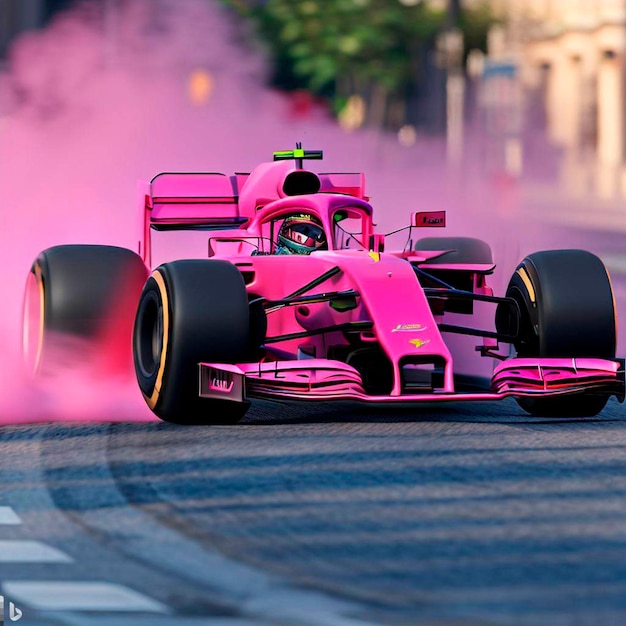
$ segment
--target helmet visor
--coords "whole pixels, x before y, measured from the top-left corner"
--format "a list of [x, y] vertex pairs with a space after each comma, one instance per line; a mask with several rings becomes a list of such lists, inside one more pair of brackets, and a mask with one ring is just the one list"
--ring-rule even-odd
[[285, 228], [283, 235], [288, 239], [302, 246], [313, 249], [317, 248], [325, 243], [325, 234], [321, 227], [311, 223], [292, 223]]

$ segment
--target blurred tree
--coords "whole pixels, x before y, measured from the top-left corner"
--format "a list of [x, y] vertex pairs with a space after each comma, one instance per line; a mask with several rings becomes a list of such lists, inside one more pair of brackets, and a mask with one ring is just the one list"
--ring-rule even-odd
[[[432, 48], [437, 34], [446, 26], [446, 8], [421, 1], [394, 0], [266, 0], [246, 5], [247, 13], [252, 16], [270, 49], [274, 64], [273, 83], [285, 89], [306, 89], [330, 99], [336, 112], [340, 112], [353, 94], [361, 97], [366, 104], [366, 124], [399, 128], [406, 120], [406, 97], [420, 78], [421, 67], [426, 57], [424, 51]], [[491, 18], [486, 6], [479, 5], [461, 12], [460, 25], [472, 47], [483, 46]]]
[[255, 7], [254, 13], [262, 33], [269, 43], [275, 62], [274, 83], [285, 88], [306, 88], [317, 94], [328, 96], [333, 100], [336, 110], [341, 110], [351, 95], [360, 95], [367, 104], [367, 120], [376, 125], [384, 125], [390, 97], [405, 99], [403, 92], [411, 78], [411, 51], [415, 38], [422, 40], [433, 37], [441, 27], [445, 18], [444, 14], [421, 5], [407, 6], [388, 0], [303, 0], [297, 3], [290, 0], [269, 0], [262, 6]]
[[[287, 90], [304, 89], [329, 99], [337, 115], [342, 111], [352, 96], [358, 96], [365, 104], [365, 124], [399, 129], [406, 121], [406, 102], [422, 79], [437, 36], [448, 24], [450, 17], [444, 4], [414, 0], [224, 0], [254, 21], [269, 50], [273, 63], [272, 84]], [[485, 47], [487, 30], [492, 21], [487, 1], [461, 9], [458, 22], [470, 47]]]
[[485, 2], [473, 6], [471, 10], [465, 10], [461, 11], [459, 19], [459, 27], [463, 31], [464, 37], [466, 56], [468, 51], [478, 49], [486, 53], [487, 51], [487, 34], [490, 28], [500, 20], [494, 14], [489, 4]]

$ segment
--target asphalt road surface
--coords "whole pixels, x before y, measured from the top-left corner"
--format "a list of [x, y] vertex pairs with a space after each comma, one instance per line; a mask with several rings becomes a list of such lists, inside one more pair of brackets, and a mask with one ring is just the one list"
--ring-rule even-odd
[[[0, 433], [0, 575], [6, 615], [23, 613], [20, 623], [31, 626], [293, 626], [604, 624], [626, 624], [626, 409], [613, 400], [596, 420], [539, 420], [526, 417], [512, 399], [500, 403], [433, 405], [391, 411], [350, 405], [258, 403], [239, 426], [204, 428], [176, 427], [158, 422], [141, 424], [63, 424], [4, 426]], [[626, 281], [622, 272], [622, 237], [572, 232], [564, 241], [590, 248], [611, 260], [619, 308], [626, 312]]]
[[512, 401], [475, 406], [451, 405], [395, 413], [348, 407], [258, 404], [242, 426], [191, 429], [163, 424], [52, 425], [4, 428], [0, 469], [4, 523], [0, 531], [0, 574], [5, 595], [24, 611], [24, 624], [120, 625], [263, 624], [623, 624], [626, 619], [626, 427], [623, 408], [613, 401], [598, 419], [549, 421], [526, 418]]

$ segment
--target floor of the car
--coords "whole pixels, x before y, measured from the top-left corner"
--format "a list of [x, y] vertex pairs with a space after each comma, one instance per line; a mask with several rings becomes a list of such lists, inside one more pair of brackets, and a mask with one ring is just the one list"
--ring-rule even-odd
[[463, 374], [456, 374], [454, 378], [455, 391], [460, 392], [481, 392], [490, 390], [491, 382], [490, 378], [486, 377]]

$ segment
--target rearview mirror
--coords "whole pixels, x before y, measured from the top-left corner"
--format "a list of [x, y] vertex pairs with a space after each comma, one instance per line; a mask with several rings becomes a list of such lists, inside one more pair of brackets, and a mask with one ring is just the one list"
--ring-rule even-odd
[[417, 212], [412, 214], [412, 226], [417, 227], [446, 227], [446, 211], [436, 211], [434, 212]]

